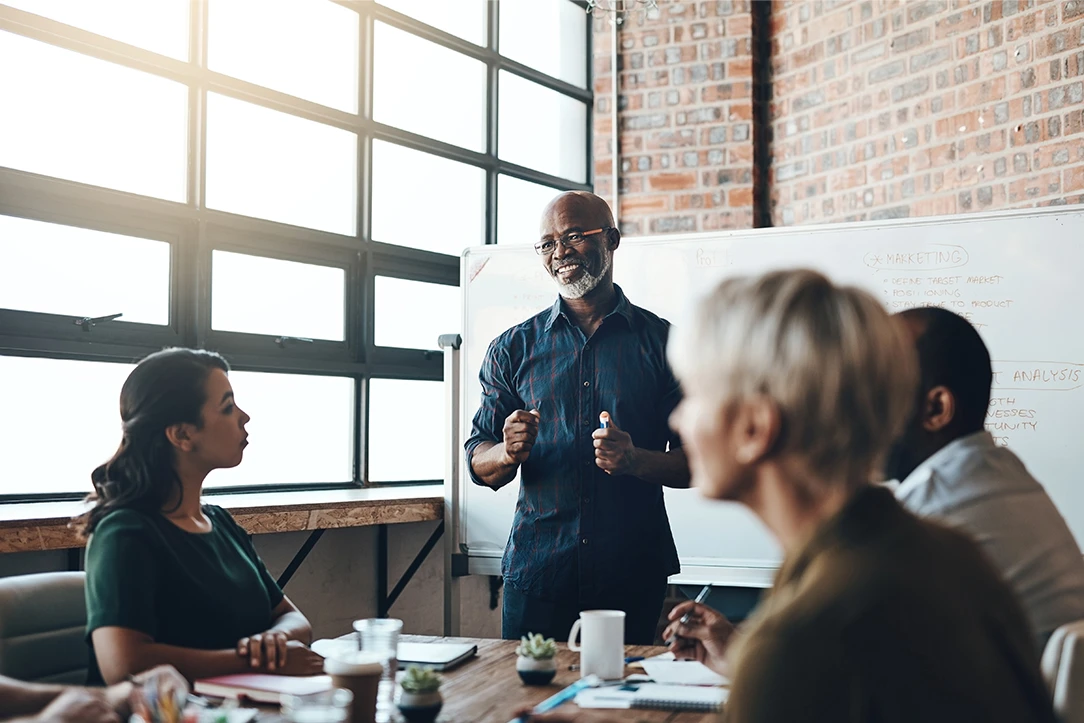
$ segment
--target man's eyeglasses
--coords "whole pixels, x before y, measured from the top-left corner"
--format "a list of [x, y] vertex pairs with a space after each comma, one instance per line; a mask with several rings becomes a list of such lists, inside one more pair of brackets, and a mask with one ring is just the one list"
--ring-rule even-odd
[[571, 248], [577, 248], [583, 245], [588, 236], [596, 235], [611, 230], [611, 226], [597, 229], [588, 231], [570, 231], [563, 235], [558, 240], [548, 239], [544, 239], [533, 246], [537, 254], [542, 255], [546, 255], [552, 253], [555, 249], [559, 241], [566, 249]]

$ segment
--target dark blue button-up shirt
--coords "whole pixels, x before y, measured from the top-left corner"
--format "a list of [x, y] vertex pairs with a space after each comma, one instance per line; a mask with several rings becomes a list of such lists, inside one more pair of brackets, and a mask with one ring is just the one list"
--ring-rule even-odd
[[539, 410], [539, 432], [529, 457], [521, 466], [521, 484], [513, 524], [501, 567], [507, 583], [529, 595], [552, 600], [590, 600], [605, 590], [632, 590], [680, 570], [660, 485], [629, 476], [610, 476], [596, 466], [592, 434], [599, 425], [599, 413], [608, 410], [615, 425], [631, 435], [635, 447], [657, 451], [680, 445], [667, 420], [680, 399], [680, 389], [665, 359], [669, 322], [631, 304], [618, 287], [618, 303], [590, 339], [565, 315], [560, 297], [553, 307], [506, 331], [491, 343], [480, 371], [482, 400], [465, 447], [471, 478], [480, 485], [469, 460], [481, 442], [502, 442], [504, 421], [515, 409]]

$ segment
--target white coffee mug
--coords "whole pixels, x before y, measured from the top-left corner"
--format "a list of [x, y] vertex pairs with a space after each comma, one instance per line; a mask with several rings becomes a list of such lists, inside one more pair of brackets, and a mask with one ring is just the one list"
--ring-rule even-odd
[[[592, 674], [604, 679], [621, 679], [624, 673], [624, 636], [625, 612], [618, 610], [590, 610], [582, 611], [570, 630], [568, 644], [569, 650], [581, 653], [580, 671], [582, 678]], [[582, 643], [577, 645], [577, 638], [582, 632]]]

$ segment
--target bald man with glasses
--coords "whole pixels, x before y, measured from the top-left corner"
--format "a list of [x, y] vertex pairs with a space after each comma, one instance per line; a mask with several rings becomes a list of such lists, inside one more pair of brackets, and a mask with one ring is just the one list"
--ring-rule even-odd
[[688, 487], [689, 470], [677, 436], [669, 429], [668, 418], [680, 399], [680, 389], [665, 359], [669, 322], [631, 303], [613, 282], [613, 257], [622, 240], [606, 203], [592, 193], [570, 192], [558, 196], [544, 209], [536, 251], [560, 293], [553, 306], [503, 333], [491, 343], [480, 372], [482, 400], [464, 449], [473, 482], [498, 490], [519, 475], [521, 481], [514, 521], [502, 563], [505, 588], [502, 619], [503, 637], [514, 640], [530, 632], [564, 640], [581, 610], [597, 608], [625, 610], [627, 643], [653, 643], [669, 576], [680, 569], [663, 499], [663, 487]]

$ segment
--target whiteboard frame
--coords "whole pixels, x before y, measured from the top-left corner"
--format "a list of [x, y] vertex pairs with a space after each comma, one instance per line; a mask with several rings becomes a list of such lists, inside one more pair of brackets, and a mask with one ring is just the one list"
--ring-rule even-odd
[[[798, 233], [814, 236], [861, 230], [908, 228], [936, 225], [970, 224], [1009, 218], [1019, 219], [1084, 214], [1084, 205], [1066, 205], [1043, 208], [1012, 209], [990, 212], [913, 218], [753, 229], [737, 229], [695, 233], [629, 237], [622, 237], [622, 243], [640, 245], [707, 240], [733, 240], [749, 237], [774, 237]], [[686, 558], [681, 561], [682, 571], [668, 580], [672, 584], [709, 584], [739, 587], [767, 588], [772, 586], [778, 566], [766, 566], [758, 562], [724, 558]], [[455, 482], [460, 486], [455, 499], [458, 504], [448, 517], [453, 523], [451, 539], [461, 553], [467, 557], [467, 573], [474, 575], [501, 575], [501, 558], [504, 552], [491, 549], [471, 551], [465, 543], [462, 533], [465, 528], [462, 502], [467, 495], [463, 485], [474, 485], [464, 469]], [[521, 252], [523, 245], [485, 245], [466, 248], [461, 255], [460, 270], [460, 288], [464, 290], [461, 323], [465, 339], [468, 317], [465, 293], [469, 283], [469, 263], [471, 254], [484, 253], [488, 255]], [[460, 374], [445, 382], [455, 385], [452, 394], [457, 395], [461, 409], [467, 408], [465, 375], [473, 372], [461, 364]], [[452, 446], [452, 454], [456, 456], [459, 464], [466, 464], [462, 443], [469, 432], [464, 425], [454, 424], [458, 434]]]

